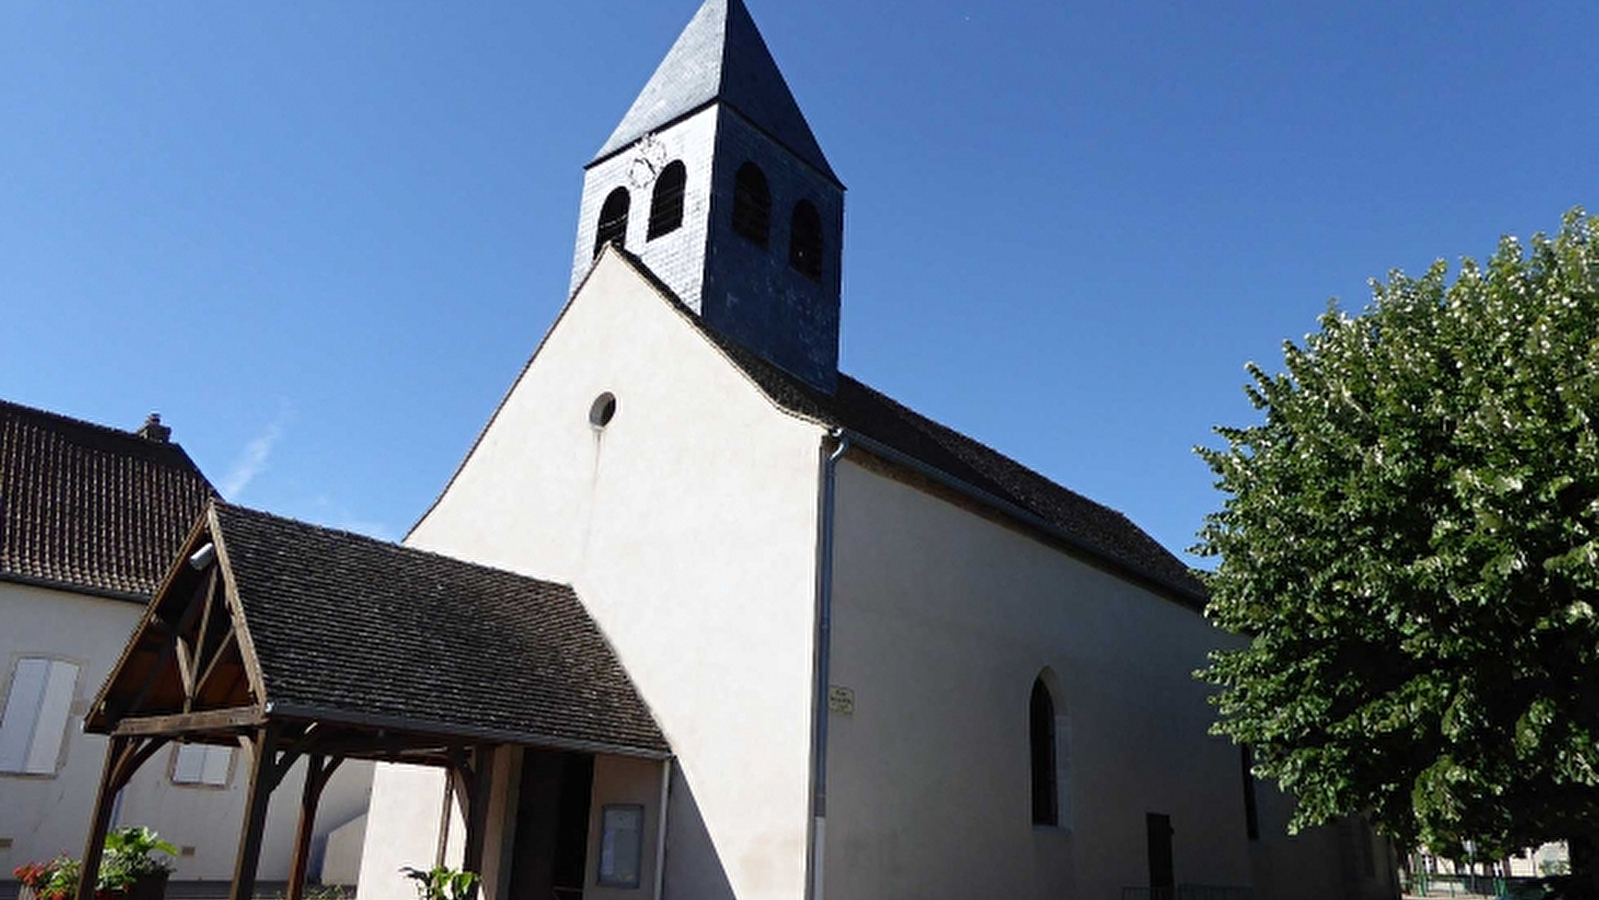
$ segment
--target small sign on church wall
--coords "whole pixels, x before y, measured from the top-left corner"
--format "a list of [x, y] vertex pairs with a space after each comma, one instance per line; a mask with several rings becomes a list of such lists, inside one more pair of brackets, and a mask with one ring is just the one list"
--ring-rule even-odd
[[851, 715], [854, 710], [854, 691], [846, 687], [834, 685], [829, 687], [828, 696], [828, 703], [830, 711], [843, 715]]

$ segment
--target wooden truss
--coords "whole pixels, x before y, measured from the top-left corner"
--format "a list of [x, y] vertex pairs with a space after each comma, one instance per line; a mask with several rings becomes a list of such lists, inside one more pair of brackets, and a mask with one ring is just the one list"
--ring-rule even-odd
[[171, 741], [241, 746], [250, 760], [250, 781], [229, 900], [252, 899], [270, 796], [297, 762], [307, 763], [286, 900], [303, 900], [316, 811], [322, 792], [345, 759], [367, 759], [439, 766], [451, 771], [450, 781], [467, 812], [464, 869], [481, 871], [492, 760], [500, 744], [405, 727], [402, 723], [363, 724], [325, 718], [313, 710], [280, 711], [269, 701], [244, 614], [210, 516], [191, 534], [183, 559], [166, 578], [86, 720], [87, 730], [108, 734], [110, 739], [83, 859], [83, 872], [76, 900], [93, 900], [103, 846], [117, 795], [140, 768]]

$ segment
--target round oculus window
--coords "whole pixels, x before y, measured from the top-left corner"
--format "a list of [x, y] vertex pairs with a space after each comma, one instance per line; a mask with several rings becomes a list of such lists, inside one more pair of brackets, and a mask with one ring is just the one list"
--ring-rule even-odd
[[603, 392], [593, 400], [589, 413], [589, 422], [594, 428], [599, 429], [606, 427], [615, 415], [617, 407], [617, 400], [611, 392]]

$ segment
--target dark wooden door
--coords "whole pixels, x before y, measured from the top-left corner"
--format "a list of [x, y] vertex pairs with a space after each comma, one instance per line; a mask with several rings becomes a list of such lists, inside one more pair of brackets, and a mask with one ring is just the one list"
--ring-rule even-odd
[[1150, 895], [1152, 900], [1171, 900], [1175, 893], [1172, 840], [1173, 832], [1169, 814], [1146, 813], [1146, 821]]
[[593, 773], [593, 758], [585, 755], [529, 748], [525, 751], [520, 776], [509, 896], [511, 900], [548, 900], [552, 897], [581, 897], [585, 876], [589, 807]]

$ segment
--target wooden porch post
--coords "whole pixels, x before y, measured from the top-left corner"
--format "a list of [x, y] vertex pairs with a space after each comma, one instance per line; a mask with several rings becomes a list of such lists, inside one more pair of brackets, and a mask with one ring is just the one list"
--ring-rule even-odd
[[130, 738], [112, 736], [109, 740], [103, 771], [98, 790], [94, 812], [82, 859], [81, 874], [75, 900], [93, 900], [105, 838], [109, 829], [111, 814], [118, 788], [114, 783], [120, 760], [130, 744]]
[[490, 745], [479, 745], [474, 749], [470, 778], [470, 786], [466, 796], [466, 836], [463, 857], [462, 869], [481, 875], [485, 848], [489, 806], [492, 789], [492, 762], [495, 748]]
[[281, 729], [276, 725], [267, 725], [256, 730], [251, 741], [251, 779], [236, 858], [235, 871], [228, 900], [252, 900], [255, 886], [266, 816], [271, 794], [280, 775], [276, 759], [276, 747]]
[[140, 738], [114, 735], [109, 738], [106, 758], [96, 800], [96, 804], [83, 856], [76, 900], [93, 900], [106, 836], [109, 830], [111, 814], [117, 795], [141, 766], [169, 740], [164, 737]]
[[320, 755], [313, 755], [308, 758], [306, 775], [301, 798], [300, 814], [296, 835], [296, 842], [290, 870], [286, 900], [303, 900], [308, 876], [308, 862], [317, 808], [322, 792], [332, 775], [343, 760], [339, 757], [327, 759]]

